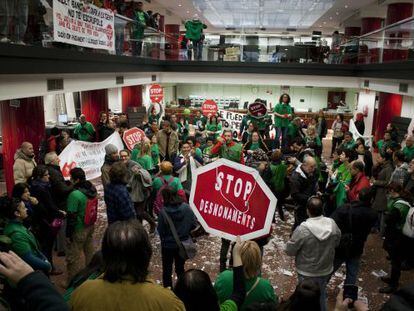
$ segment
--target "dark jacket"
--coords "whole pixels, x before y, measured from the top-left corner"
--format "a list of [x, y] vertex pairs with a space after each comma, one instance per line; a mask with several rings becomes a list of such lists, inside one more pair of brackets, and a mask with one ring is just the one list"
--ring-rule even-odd
[[300, 164], [292, 174], [290, 178], [290, 187], [291, 195], [294, 201], [299, 208], [306, 208], [307, 201], [311, 196], [316, 194], [317, 190], [318, 182], [318, 178], [316, 172], [311, 176], [309, 176], [303, 172]]
[[[191, 230], [195, 229], [197, 222], [194, 214], [191, 209], [187, 203], [182, 203], [179, 205], [165, 206], [164, 209], [168, 215], [169, 215], [173, 222], [177, 231], [177, 233], [181, 241], [187, 240], [190, 236]], [[160, 236], [161, 242], [162, 247], [172, 249], [178, 248], [167, 221], [165, 218], [163, 213], [159, 213], [158, 224], [157, 230]]]
[[[370, 207], [360, 201], [355, 201], [344, 205], [335, 210], [331, 217], [336, 223], [340, 229], [343, 236], [345, 233], [352, 233], [352, 244], [350, 252], [351, 256], [358, 256], [363, 253], [364, 245], [372, 227], [374, 226], [377, 220], [377, 213]], [[337, 248], [336, 255], [338, 257], [343, 256], [343, 251]], [[351, 212], [351, 219], [352, 225], [350, 225], [350, 210]]]
[[126, 186], [125, 184], [115, 184], [109, 183], [104, 190], [104, 199], [106, 204], [107, 210], [108, 224], [118, 221], [122, 221], [136, 218], [136, 215], [132, 201]]
[[368, 150], [366, 150], [364, 156], [364, 162], [365, 168], [364, 166], [365, 174], [367, 177], [371, 177], [372, 175], [373, 164], [372, 153]]
[[319, 124], [318, 128], [320, 127], [320, 133], [318, 132], [319, 137], [322, 141], [322, 138], [326, 137], [327, 133], [327, 122], [325, 118], [323, 117], [320, 121], [320, 125]]
[[354, 124], [357, 129], [359, 133], [359, 134], [364, 135], [365, 129], [365, 124], [363, 120], [356, 120]]
[[372, 208], [377, 211], [385, 211], [387, 204], [387, 199], [386, 194], [387, 190], [386, 188], [388, 185], [392, 174], [394, 169], [390, 161], [386, 161], [381, 167], [377, 178], [373, 184], [375, 191], [375, 198], [373, 203]]
[[30, 191], [31, 195], [38, 199], [39, 203], [39, 209], [42, 208], [43, 215], [40, 217], [50, 223], [55, 219], [62, 216], [56, 204], [52, 197], [51, 192], [51, 188], [50, 183], [46, 183], [40, 180], [33, 180], [31, 184]]
[[32, 272], [19, 281], [17, 285], [17, 289], [20, 294], [25, 301], [28, 308], [33, 311], [62, 311], [69, 310], [69, 308], [62, 296], [56, 289], [56, 288], [43, 273], [39, 272]]
[[50, 164], [47, 165], [47, 166], [50, 177], [50, 179], [52, 198], [56, 206], [61, 210], [66, 210], [66, 204], [67, 198], [73, 189], [73, 186], [67, 183], [64, 178], [59, 166]]
[[114, 133], [114, 129], [108, 126], [108, 124], [100, 122], [97, 125], [97, 129], [98, 137], [99, 141], [103, 141], [107, 138]]

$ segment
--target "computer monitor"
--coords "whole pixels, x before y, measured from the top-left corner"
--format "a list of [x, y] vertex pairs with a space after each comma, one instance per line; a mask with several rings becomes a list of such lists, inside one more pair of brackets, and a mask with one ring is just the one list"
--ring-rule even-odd
[[62, 124], [64, 124], [68, 123], [68, 115], [66, 114], [62, 114], [58, 115], [58, 122]]

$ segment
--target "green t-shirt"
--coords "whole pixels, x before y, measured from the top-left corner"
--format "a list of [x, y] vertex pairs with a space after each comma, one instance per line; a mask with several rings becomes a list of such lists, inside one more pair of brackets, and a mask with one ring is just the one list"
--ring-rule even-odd
[[[173, 177], [173, 179], [171, 183], [169, 184], [173, 189], [176, 192], [183, 189], [183, 187], [180, 181], [177, 177]], [[153, 180], [153, 184], [152, 184], [154, 193], [155, 192], [156, 194], [161, 187], [162, 187], [163, 183], [163, 182], [160, 177], [158, 177]], [[168, 182], [172, 176], [170, 175], [163, 175], [164, 179]]]
[[146, 24], [148, 17], [147, 13], [142, 11], [135, 11], [134, 14], [134, 18], [133, 18], [135, 22], [133, 24], [133, 38], [139, 40], [144, 38], [144, 32], [146, 25]]
[[345, 142], [345, 141], [341, 144], [340, 148], [341, 147], [342, 149], [353, 150], [355, 146], [355, 142], [353, 139], [349, 142]]
[[87, 122], [83, 124], [80, 123], [76, 126], [74, 130], [74, 134], [77, 135], [77, 136], [80, 141], [91, 142], [93, 141], [95, 133], [95, 130], [93, 126], [90, 122]]
[[283, 191], [285, 188], [285, 180], [287, 173], [287, 166], [284, 162], [280, 162], [282, 163], [276, 165], [271, 163], [270, 167], [272, 174], [271, 183], [272, 181], [273, 189], [274, 191], [279, 192]]
[[321, 147], [322, 145], [320, 138], [318, 136], [314, 137], [312, 137], [306, 136], [305, 139], [306, 144], [309, 145], [310, 143], [314, 143], [317, 145], [315, 146]]
[[141, 150], [140, 149], [140, 145], [139, 143], [135, 145], [131, 152], [131, 160], [137, 162], [138, 164], [138, 158], [139, 160]]
[[222, 145], [220, 149], [220, 157], [232, 161], [240, 163], [241, 159], [243, 146], [241, 144], [237, 143], [236, 142], [233, 146], [229, 147], [225, 144]]
[[143, 155], [137, 159], [137, 163], [141, 165], [141, 167], [145, 169], [146, 170], [150, 170], [154, 168], [152, 157], [148, 155]]
[[288, 132], [287, 134], [290, 139], [294, 139], [296, 137], [300, 137], [299, 128], [295, 123], [291, 122], [288, 125]]
[[414, 159], [414, 145], [410, 147], [408, 147], [406, 146], [403, 150], [403, 152], [406, 158], [406, 161], [409, 162]]
[[258, 149], [260, 149], [260, 143], [258, 142], [253, 143], [253, 141], [250, 145], [249, 150], [254, 151]]
[[197, 157], [202, 158], [203, 156], [202, 152], [200, 148], [195, 148], [195, 154]]
[[[406, 201], [401, 199], [402, 198], [394, 198], [389, 200], [387, 204], [387, 208], [388, 212], [392, 212], [393, 209], [398, 209], [400, 213], [400, 220], [398, 224], [396, 224], [397, 228], [400, 230], [402, 230], [406, 220], [410, 207], [410, 206]], [[395, 202], [400, 201], [399, 204]]]
[[85, 211], [87, 203], [88, 198], [85, 194], [78, 190], [73, 190], [68, 197], [67, 202], [67, 212], [76, 214], [76, 218], [75, 231], [79, 231], [83, 229], [84, 227]]
[[[288, 114], [292, 114], [293, 113], [292, 108], [289, 104], [279, 103], [274, 107], [274, 112], [275, 112], [282, 115]], [[290, 121], [286, 117], [286, 119], [279, 117], [275, 115], [275, 127], [280, 127], [278, 128], [284, 127], [288, 127]]]
[[[246, 307], [255, 302], [278, 302], [278, 297], [276, 296], [273, 288], [269, 281], [259, 277], [259, 281], [252, 291], [247, 295], [243, 304], [240, 310], [244, 310]], [[214, 285], [214, 287], [219, 299], [219, 303], [223, 303], [227, 301], [231, 296], [233, 289], [233, 271], [229, 270], [226, 270], [219, 275]], [[246, 293], [248, 293], [257, 281], [257, 276], [256, 278], [245, 280], [245, 285]]]

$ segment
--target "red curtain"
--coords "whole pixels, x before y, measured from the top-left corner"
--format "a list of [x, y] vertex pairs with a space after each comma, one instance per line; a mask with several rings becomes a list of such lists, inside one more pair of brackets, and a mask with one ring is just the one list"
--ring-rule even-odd
[[178, 60], [179, 58], [179, 47], [178, 42], [180, 34], [180, 25], [174, 24], [166, 24], [165, 26], [165, 30], [166, 40], [169, 46], [169, 49], [166, 49], [165, 54], [166, 52], [166, 59], [171, 60]]
[[142, 105], [142, 88], [141, 84], [136, 86], [127, 86], [122, 88], [122, 112], [127, 114], [129, 106], [130, 107], [141, 107]]
[[361, 35], [368, 33], [381, 28], [384, 21], [384, 19], [383, 18], [375, 17], [366, 17], [361, 19]]
[[14, 155], [16, 151], [24, 141], [32, 142], [36, 155], [39, 148], [40, 143], [45, 137], [45, 123], [44, 114], [43, 97], [34, 97], [30, 98], [20, 99], [20, 107], [16, 108], [10, 106], [10, 101], [0, 101], [0, 114], [3, 142], [3, 157], [4, 173], [8, 192], [11, 193], [14, 182], [13, 173]]
[[81, 92], [81, 108], [82, 114], [86, 115], [86, 120], [92, 123], [95, 128], [99, 121], [99, 114], [101, 111], [108, 112], [108, 89], [102, 89], [98, 90], [87, 91]]
[[374, 123], [374, 128], [376, 128], [375, 136], [375, 140], [382, 139], [384, 133], [386, 128], [387, 124], [391, 122], [392, 118], [395, 116], [400, 116], [402, 107], [402, 95], [387, 93], [383, 93], [381, 92], [379, 96], [379, 102], [377, 115], [376, 126]]

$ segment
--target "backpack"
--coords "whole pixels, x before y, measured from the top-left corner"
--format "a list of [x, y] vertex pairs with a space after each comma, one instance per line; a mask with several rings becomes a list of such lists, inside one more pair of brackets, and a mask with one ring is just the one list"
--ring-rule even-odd
[[154, 212], [158, 215], [163, 207], [164, 204], [162, 194], [162, 190], [164, 189], [171, 184], [174, 179], [175, 178], [171, 176], [169, 180], [167, 182], [164, 177], [161, 176], [160, 178], [163, 184], [162, 185], [158, 191], [154, 202]]
[[[414, 207], [410, 205], [410, 208], [407, 214], [405, 222], [402, 230], [404, 235], [410, 238], [414, 238]], [[408, 203], [404, 201], [396, 201], [402, 203], [409, 205], [408, 204]]]
[[94, 225], [97, 219], [98, 209], [98, 199], [99, 198], [95, 197], [87, 200], [85, 211], [84, 221], [84, 225], [87, 226], [89, 226]]

